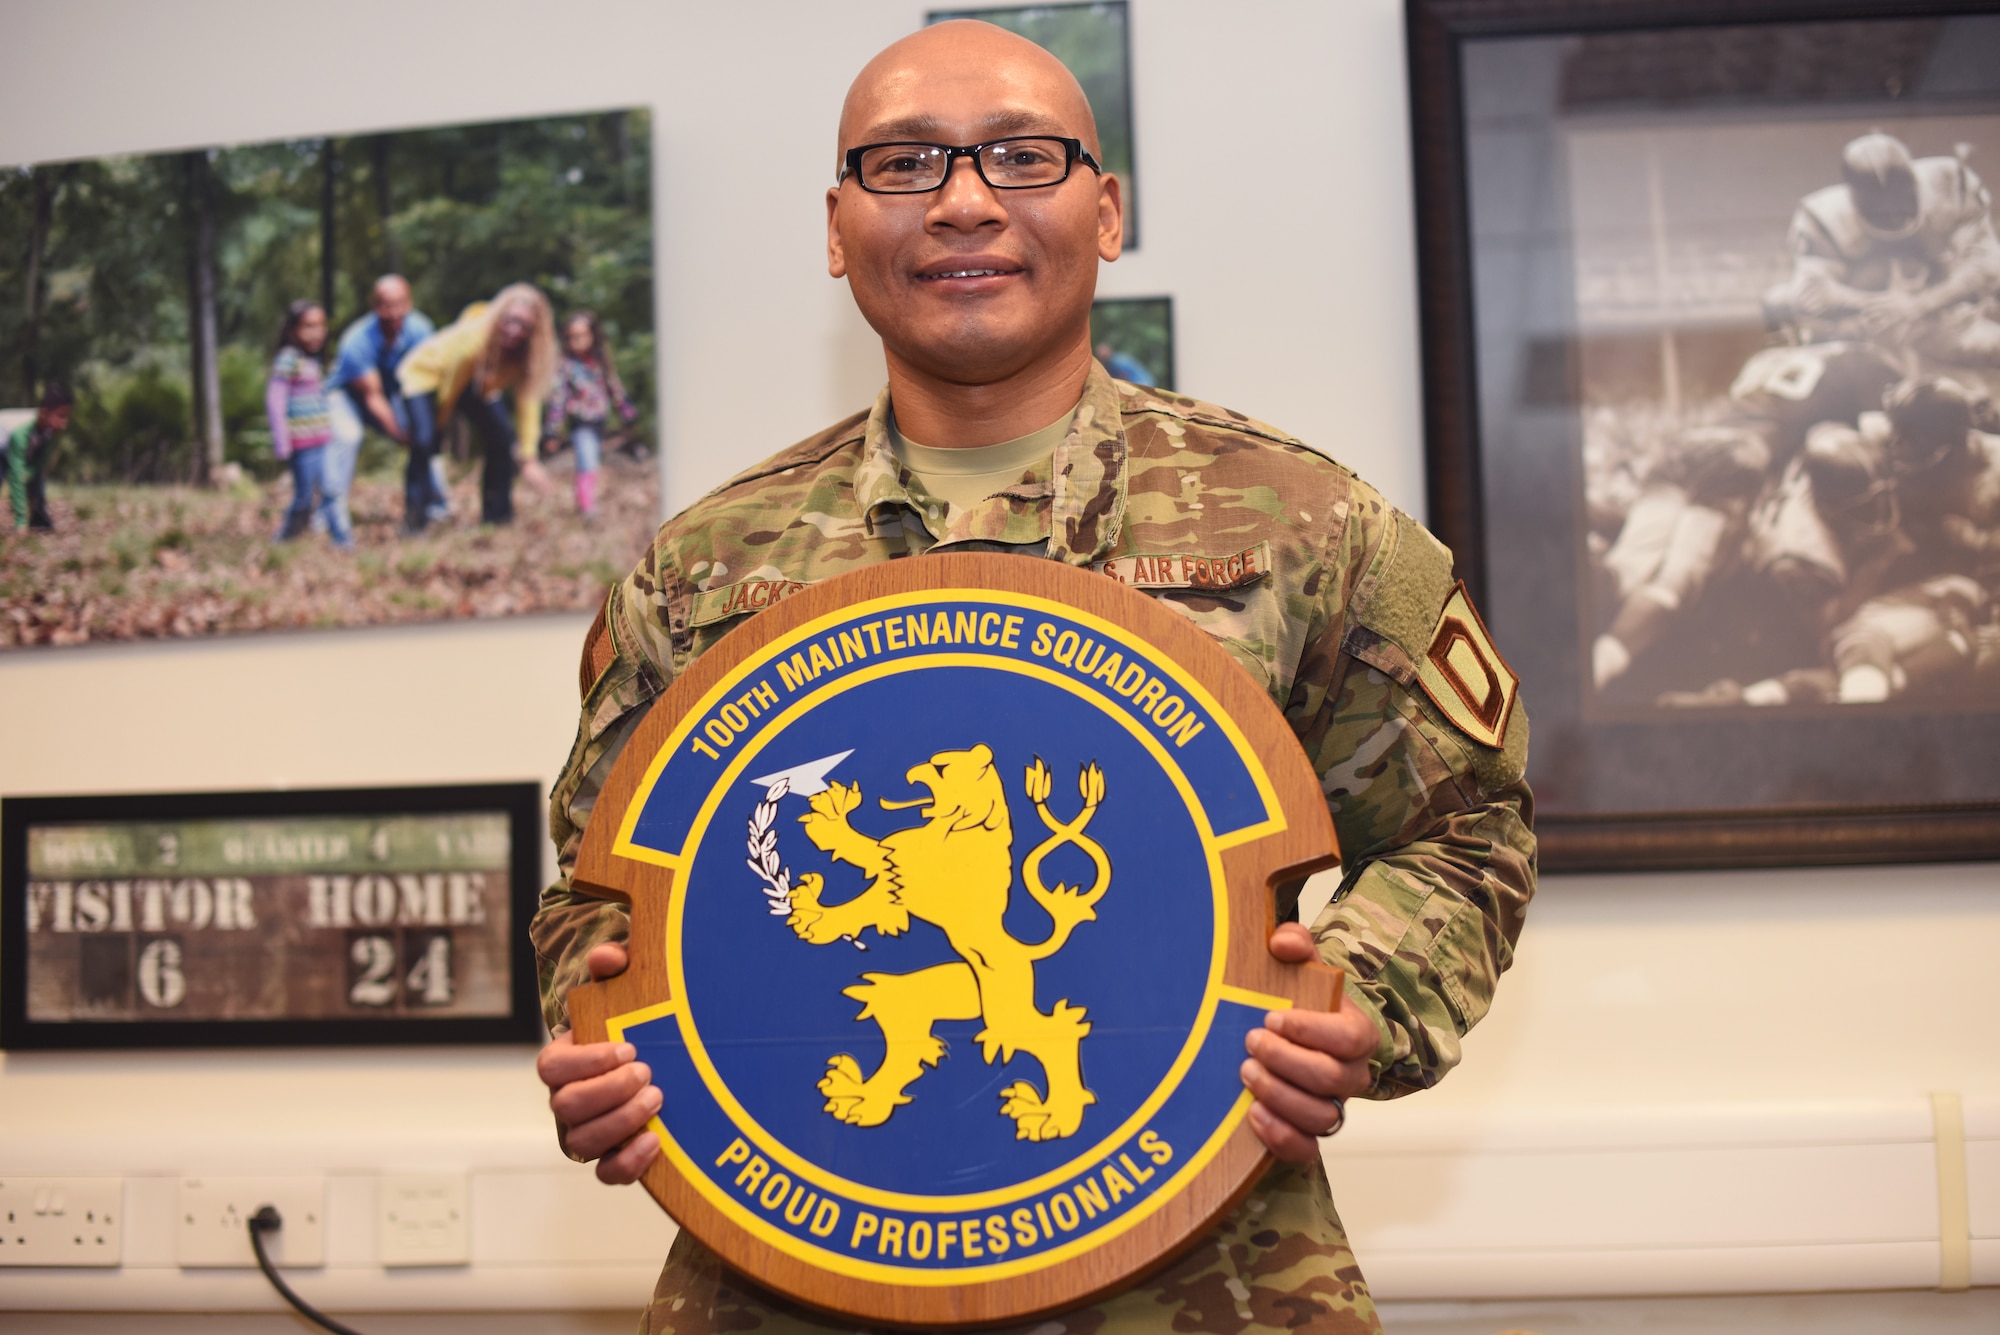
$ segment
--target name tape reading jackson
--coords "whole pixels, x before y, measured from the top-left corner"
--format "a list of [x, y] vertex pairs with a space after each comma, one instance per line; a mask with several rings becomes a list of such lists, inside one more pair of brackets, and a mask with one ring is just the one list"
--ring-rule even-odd
[[[1332, 831], [1303, 755], [1255, 683], [1195, 629], [1103, 576], [1013, 556], [901, 562], [792, 594], [727, 638], [665, 700], [626, 752], [594, 818], [577, 876], [634, 899], [633, 972], [572, 1006], [636, 1048], [661, 1090], [662, 1204], [734, 1263], [800, 1299], [873, 1320], [948, 1323], [1052, 1309], [1142, 1271], [1169, 1244], [1163, 1211], [1226, 1158], [1245, 1187], [1262, 1154], [1242, 1122], [1249, 1098], [1238, 1077], [1246, 1033], [1315, 974], [1314, 1005], [1332, 1005], [1328, 970], [1287, 969], [1269, 959], [1270, 896], [1260, 872], [1332, 855]], [[1198, 1224], [1226, 1208], [1237, 1182], [1199, 1192]], [[1102, 1253], [1123, 1238], [1125, 1271], [1106, 1277]], [[1067, 1285], [1045, 1281], [1085, 1257]]]

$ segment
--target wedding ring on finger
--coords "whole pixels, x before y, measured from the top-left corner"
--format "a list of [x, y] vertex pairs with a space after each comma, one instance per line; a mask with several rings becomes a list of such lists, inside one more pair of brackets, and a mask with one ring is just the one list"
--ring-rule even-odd
[[1317, 1134], [1319, 1138], [1324, 1138], [1334, 1135], [1342, 1129], [1345, 1119], [1344, 1100], [1337, 1096], [1328, 1096], [1334, 1105], [1335, 1111], [1334, 1120], [1330, 1126]]

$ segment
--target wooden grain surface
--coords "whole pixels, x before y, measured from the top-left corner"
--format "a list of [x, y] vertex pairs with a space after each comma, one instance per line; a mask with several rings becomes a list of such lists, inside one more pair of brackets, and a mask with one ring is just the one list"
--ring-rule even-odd
[[[1230, 914], [1225, 982], [1322, 1010], [1338, 1008], [1342, 974], [1317, 962], [1292, 966], [1275, 961], [1265, 945], [1275, 925], [1275, 888], [1337, 862], [1336, 836], [1316, 777], [1284, 718], [1255, 679], [1188, 619], [1110, 579], [1054, 561], [1006, 555], [938, 555], [877, 565], [819, 583], [752, 617], [690, 666], [641, 722], [606, 782], [586, 831], [573, 878], [578, 889], [632, 905], [631, 964], [625, 974], [571, 991], [568, 1002], [577, 1042], [603, 1041], [610, 1019], [670, 998], [665, 924], [676, 873], [613, 853], [617, 833], [652, 760], [683, 716], [741, 661], [797, 627], [849, 606], [887, 595], [954, 589], [1013, 592], [1057, 602], [1104, 619], [1149, 642], [1210, 692], [1264, 764], [1286, 821], [1282, 832], [1223, 852]], [[876, 1326], [973, 1328], [1015, 1322], [1063, 1310], [1120, 1290], [1177, 1258], [1245, 1196], [1272, 1160], [1245, 1120], [1195, 1179], [1141, 1222], [1093, 1250], [1021, 1276], [938, 1287], [876, 1283], [823, 1270], [757, 1239], [718, 1210], [660, 1156], [647, 1171], [643, 1184], [675, 1220], [753, 1281], [812, 1306]]]

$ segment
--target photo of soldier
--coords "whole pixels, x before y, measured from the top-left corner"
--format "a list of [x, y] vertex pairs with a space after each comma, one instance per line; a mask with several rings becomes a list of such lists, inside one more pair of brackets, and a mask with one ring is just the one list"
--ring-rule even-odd
[[[1875, 127], [1846, 137], [1836, 156], [1841, 180], [1795, 196], [1787, 229], [1770, 206], [1755, 218], [1738, 197], [1724, 203], [1672, 169], [1684, 160], [1654, 137], [1641, 145], [1650, 210], [1618, 233], [1590, 223], [1618, 206], [1580, 202], [1576, 292], [1583, 326], [1647, 303], [1658, 330], [1657, 390], [1634, 387], [1632, 338], [1581, 339], [1583, 482], [1590, 611], [1587, 676], [1597, 707], [1616, 711], [1908, 701], [1941, 706], [2000, 703], [2000, 571], [1994, 525], [2000, 514], [2000, 416], [1991, 399], [2000, 359], [2000, 252], [1987, 189], [1969, 163], [1975, 147], [1958, 137], [1950, 153], [1917, 156], [1899, 135]], [[1753, 176], [1776, 137], [1825, 141], [1824, 126], [1690, 134], [1726, 163], [1725, 180]], [[1747, 348], [1724, 393], [1704, 395], [1689, 368], [1728, 357], [1730, 347]], [[1776, 278], [1754, 294], [1763, 327], [1748, 340], [1715, 312], [1740, 308], [1759, 274]], [[1579, 161], [1632, 134], [1573, 140]], [[1637, 231], [1649, 233], [1650, 265], [1633, 263]], [[1693, 200], [1677, 215], [1670, 191], [1685, 183]], [[1940, 129], [1915, 123], [1904, 133], [1928, 143]], [[1990, 118], [1952, 129], [2000, 130]]]

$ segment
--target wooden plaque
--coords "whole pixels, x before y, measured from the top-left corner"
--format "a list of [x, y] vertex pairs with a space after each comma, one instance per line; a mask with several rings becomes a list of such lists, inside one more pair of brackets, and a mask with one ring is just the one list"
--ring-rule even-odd
[[642, 721], [599, 797], [574, 873], [580, 888], [632, 904], [631, 968], [568, 999], [579, 1043], [619, 1037], [634, 1044], [665, 1096], [647, 1188], [676, 1220], [760, 1286], [870, 1325], [965, 1327], [1020, 1321], [1114, 1292], [1170, 1261], [1245, 1195], [1270, 1160], [1245, 1121], [1244, 1038], [1270, 1008], [1338, 1006], [1339, 971], [1273, 960], [1274, 890], [1336, 860], [1336, 840], [1318, 781], [1284, 719], [1249, 673], [1184, 616], [1109, 579], [1056, 562], [1005, 555], [941, 555], [882, 564], [816, 584], [757, 614], [699, 659]]

